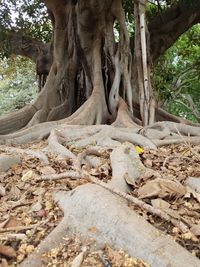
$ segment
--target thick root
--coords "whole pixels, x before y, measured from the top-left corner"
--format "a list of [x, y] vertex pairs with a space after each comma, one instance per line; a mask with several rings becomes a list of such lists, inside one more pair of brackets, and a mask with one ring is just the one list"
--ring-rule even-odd
[[51, 129], [56, 128], [57, 125], [58, 127], [59, 122], [44, 122], [46, 123], [36, 125], [28, 128], [27, 129], [23, 129], [15, 133], [6, 135], [1, 135], [0, 138], [0, 144], [24, 144], [35, 141], [41, 140], [49, 136]]
[[26, 128], [28, 128], [35, 125], [46, 121], [47, 119], [48, 111], [44, 109], [41, 109], [37, 111], [27, 125]]
[[128, 109], [128, 107], [124, 100], [121, 97], [120, 99], [119, 106], [116, 120], [115, 121], [112, 125], [116, 127], [122, 127], [133, 128], [137, 128], [139, 127], [138, 124], [131, 119], [130, 113]]
[[11, 133], [20, 129], [27, 125], [27, 124], [31, 119], [37, 111], [37, 110], [34, 106], [30, 105], [28, 105], [20, 110], [10, 114], [2, 116], [0, 119], [0, 134], [2, 135], [6, 134]]
[[131, 188], [127, 185], [135, 185], [135, 182], [138, 177], [146, 172], [146, 169], [141, 162], [139, 156], [134, 147], [134, 146], [129, 143], [125, 143], [113, 150], [110, 156], [111, 160], [112, 172], [112, 179], [110, 183], [112, 187], [112, 185], [124, 192], [129, 192]]
[[63, 156], [63, 157], [68, 159], [72, 159], [72, 161], [76, 161], [76, 156], [69, 150], [61, 144], [61, 139], [59, 135], [59, 131], [53, 130], [52, 130], [50, 135], [48, 139], [48, 148], [49, 150], [54, 152], [59, 155]]
[[[155, 144], [151, 141], [145, 137], [136, 133], [133, 132], [133, 130], [124, 128], [116, 128], [112, 126], [105, 125], [100, 127], [102, 127], [102, 129], [95, 134], [79, 141], [78, 141], [73, 145], [76, 147], [80, 147], [78, 148], [89, 146], [87, 145], [92, 145], [96, 144], [101, 146], [103, 140], [110, 138], [114, 141], [124, 142], [127, 141], [131, 143], [139, 145], [142, 147], [146, 147], [154, 149], [156, 148]], [[107, 143], [106, 146], [110, 146]], [[109, 144], [113, 145], [112, 140], [111, 142], [112, 144]]]
[[39, 151], [35, 151], [28, 149], [22, 149], [18, 148], [10, 147], [1, 146], [0, 149], [0, 150], [11, 153], [20, 154], [26, 154], [32, 157], [37, 158], [41, 160], [41, 163], [42, 161], [44, 165], [48, 165], [49, 163], [48, 158], [43, 152]]

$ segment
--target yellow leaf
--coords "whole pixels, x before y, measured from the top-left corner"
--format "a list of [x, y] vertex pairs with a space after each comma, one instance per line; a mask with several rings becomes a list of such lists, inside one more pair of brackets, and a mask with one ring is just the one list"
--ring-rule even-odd
[[140, 146], [135, 146], [135, 148], [137, 152], [139, 155], [145, 152], [144, 151]]
[[29, 180], [31, 180], [31, 179], [33, 176], [33, 172], [34, 171], [30, 170], [28, 171], [24, 174], [23, 175], [21, 179], [24, 183], [25, 182]]
[[53, 207], [52, 203], [50, 201], [46, 201], [45, 204], [45, 209], [48, 211], [52, 209]]

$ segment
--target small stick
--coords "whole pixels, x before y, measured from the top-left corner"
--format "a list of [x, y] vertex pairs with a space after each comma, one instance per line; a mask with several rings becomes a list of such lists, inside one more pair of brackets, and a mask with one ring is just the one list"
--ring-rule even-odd
[[28, 237], [24, 234], [18, 233], [14, 233], [16, 234], [12, 234], [0, 235], [0, 241], [16, 240], [22, 240]]
[[36, 223], [38, 224], [35, 224], [27, 226], [19, 226], [4, 228], [0, 229], [0, 233], [2, 233], [15, 231], [19, 232], [18, 231], [28, 230], [38, 226], [40, 226], [41, 223]]
[[44, 175], [37, 179], [37, 181], [55, 180], [62, 179], [70, 178], [71, 179], [81, 179], [82, 177], [79, 172], [73, 171], [69, 171], [61, 173], [58, 174]]

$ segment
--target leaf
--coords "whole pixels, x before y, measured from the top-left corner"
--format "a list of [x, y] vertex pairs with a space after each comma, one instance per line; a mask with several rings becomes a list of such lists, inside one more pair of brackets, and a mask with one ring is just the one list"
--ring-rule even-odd
[[87, 249], [85, 247], [84, 249], [83, 247], [82, 252], [79, 253], [74, 259], [71, 264], [71, 267], [81, 267], [82, 263], [83, 262], [85, 253]]
[[10, 217], [1, 223], [0, 224], [0, 229], [5, 228], [5, 226], [9, 220], [10, 218]]
[[113, 250], [112, 248], [107, 245], [106, 244], [105, 250], [106, 254], [110, 261], [113, 261], [111, 262], [117, 265], [115, 266], [122, 266], [124, 259], [123, 261], [123, 256], [120, 252], [120, 251]]
[[21, 195], [21, 191], [20, 190], [17, 186], [13, 184], [12, 186], [11, 184], [11, 189], [9, 193], [14, 199], [19, 199]]
[[135, 146], [135, 148], [137, 152], [139, 155], [144, 153], [144, 150], [139, 146]]
[[0, 184], [0, 196], [5, 196], [6, 192], [5, 188]]
[[41, 202], [39, 201], [36, 203], [32, 205], [34, 206], [31, 207], [29, 212], [37, 212], [41, 210], [42, 208]]
[[164, 211], [168, 209], [169, 209], [170, 205], [169, 203], [159, 198], [151, 200], [151, 203], [153, 207], [160, 209]]
[[4, 226], [4, 228], [6, 228], [18, 226], [20, 225], [19, 221], [12, 216], [11, 216]]
[[134, 186], [135, 186], [135, 180], [134, 179], [130, 177], [128, 173], [125, 173], [124, 176], [124, 178], [127, 184]]
[[43, 166], [45, 167], [41, 167], [40, 170], [41, 174], [45, 175], [54, 174], [57, 172], [50, 166]]
[[187, 191], [184, 197], [186, 198], [190, 198], [191, 194], [200, 204], [200, 194], [198, 193], [193, 189], [189, 187], [186, 187]]
[[0, 245], [0, 254], [3, 255], [8, 258], [12, 258], [16, 257], [16, 251], [10, 246]]
[[178, 219], [180, 218], [179, 214], [175, 211], [171, 209], [170, 208], [170, 204], [167, 202], [159, 198], [160, 199], [152, 199], [151, 202], [152, 206], [159, 209], [163, 211], [174, 218]]
[[196, 225], [195, 225], [190, 228], [190, 231], [196, 236], [200, 236], [200, 224]]
[[53, 205], [51, 201], [47, 200], [45, 203], [45, 210], [49, 211], [50, 210], [53, 208]]
[[30, 170], [28, 171], [22, 176], [21, 180], [24, 182], [28, 181], [29, 179], [30, 181], [33, 176], [33, 172], [34, 171]]
[[157, 196], [161, 198], [163, 197], [170, 196], [177, 196], [179, 197], [185, 195], [186, 191], [186, 189], [181, 183], [170, 180], [157, 178], [155, 180], [147, 182], [145, 185], [138, 189], [138, 197], [141, 198], [148, 198]]

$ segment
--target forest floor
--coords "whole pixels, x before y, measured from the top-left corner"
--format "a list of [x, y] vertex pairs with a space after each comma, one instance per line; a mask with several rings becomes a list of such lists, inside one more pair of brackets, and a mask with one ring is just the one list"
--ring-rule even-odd
[[[21, 156], [21, 162], [13, 166], [8, 171], [0, 173], [0, 267], [13, 266], [17, 266], [30, 254], [34, 251], [40, 242], [44, 238], [56, 227], [63, 217], [63, 213], [57, 204], [52, 200], [52, 193], [62, 190], [67, 191], [71, 190], [80, 185], [87, 183], [89, 182], [82, 178], [77, 180], [71, 179], [45, 180], [39, 179], [43, 175], [47, 175], [65, 172], [71, 169], [71, 162], [60, 158], [53, 154], [47, 154], [50, 164], [44, 167], [39, 160], [26, 155]], [[194, 146], [186, 144], [180, 145], [173, 145], [161, 147], [156, 150], [145, 150], [140, 154], [140, 158], [145, 166], [155, 171], [156, 175], [153, 174], [149, 177], [139, 177], [130, 194], [141, 199], [154, 207], [162, 209], [173, 217], [177, 219], [181, 217], [195, 235], [181, 233], [175, 226], [130, 203], [128, 205], [142, 216], [149, 222], [188, 250], [194, 255], [200, 258], [200, 194], [192, 190], [187, 190], [186, 194], [180, 194], [180, 184], [186, 187], [186, 182], [188, 177], [196, 177], [200, 179], [200, 146]], [[75, 236], [71, 237], [65, 236], [65, 243], [43, 255], [44, 266], [70, 266], [76, 256], [80, 254], [83, 246], [88, 248], [81, 266], [87, 267], [92, 266], [101, 267], [110, 266], [123, 267], [127, 266], [142, 267], [150, 266], [139, 259], [132, 258], [123, 251], [115, 249], [106, 245], [103, 251], [93, 251], [90, 247], [90, 242], [82, 242]], [[112, 173], [110, 162], [109, 151], [101, 155], [103, 164], [108, 167], [91, 170], [92, 174], [97, 178], [105, 182], [111, 179]], [[177, 183], [177, 187], [172, 186], [167, 189], [161, 186], [159, 191], [153, 191], [157, 187], [159, 178], [163, 178]], [[16, 146], [14, 147], [27, 148], [34, 150], [41, 149], [46, 146], [46, 141], [26, 145]], [[72, 152], [77, 154], [83, 151], [74, 149]], [[0, 154], [3, 152], [0, 145]], [[95, 228], [90, 231], [96, 231]]]

